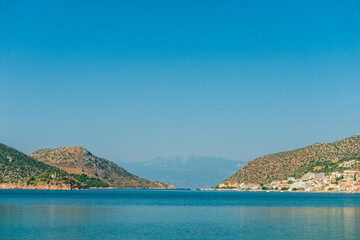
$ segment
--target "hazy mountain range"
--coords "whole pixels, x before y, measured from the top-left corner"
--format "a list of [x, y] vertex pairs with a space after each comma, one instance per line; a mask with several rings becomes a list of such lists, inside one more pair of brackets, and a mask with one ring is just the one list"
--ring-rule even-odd
[[192, 155], [187, 157], [159, 157], [149, 161], [137, 162], [118, 162], [118, 164], [134, 174], [148, 179], [153, 180], [170, 183], [171, 184], [178, 188], [199, 188], [215, 186], [233, 174], [245, 164], [245, 162], [239, 161], [234, 161], [222, 158]]

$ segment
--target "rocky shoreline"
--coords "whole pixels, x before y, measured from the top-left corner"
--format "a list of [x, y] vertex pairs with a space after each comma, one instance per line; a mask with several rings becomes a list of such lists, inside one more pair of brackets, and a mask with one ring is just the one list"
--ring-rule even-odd
[[64, 184], [52, 185], [48, 184], [40, 185], [29, 185], [25, 183], [1, 183], [0, 185], [0, 189], [13, 189], [32, 190], [73, 190], [70, 185], [71, 184]]

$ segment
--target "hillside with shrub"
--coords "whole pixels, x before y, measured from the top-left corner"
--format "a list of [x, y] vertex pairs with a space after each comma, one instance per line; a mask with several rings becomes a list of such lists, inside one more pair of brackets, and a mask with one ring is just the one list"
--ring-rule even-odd
[[93, 155], [85, 148], [80, 146], [74, 147], [66, 147], [55, 149], [44, 149], [30, 154], [30, 156], [44, 163], [54, 166], [71, 174], [75, 174], [80, 175], [85, 174], [91, 178], [98, 178], [110, 187], [117, 188], [134, 188], [157, 189], [172, 189], [175, 187], [169, 184], [156, 181], [151, 181], [134, 175], [110, 161]]
[[70, 174], [54, 166], [49, 165], [35, 159], [19, 151], [4, 144], [0, 144], [0, 188], [27, 189], [84, 189], [92, 187], [108, 187], [108, 184], [102, 181], [98, 178], [90, 177], [84, 174]]
[[67, 173], [53, 166], [48, 165], [36, 160], [21, 152], [4, 144], [0, 144], [0, 182], [1, 188], [16, 188], [25, 189], [29, 188], [34, 189], [68, 189], [77, 188], [82, 185], [70, 178]]
[[351, 169], [356, 170], [360, 169], [359, 163], [349, 167], [343, 167], [341, 164], [351, 160], [360, 160], [360, 135], [356, 135], [342, 140], [327, 144], [323, 143], [318, 143], [299, 149], [267, 155], [253, 160], [247, 163], [246, 165], [233, 175], [219, 185], [223, 187], [235, 187], [242, 183], [255, 183], [262, 184], [269, 183], [276, 180], [284, 180], [290, 177], [298, 178], [308, 172], [322, 172], [326, 173]]

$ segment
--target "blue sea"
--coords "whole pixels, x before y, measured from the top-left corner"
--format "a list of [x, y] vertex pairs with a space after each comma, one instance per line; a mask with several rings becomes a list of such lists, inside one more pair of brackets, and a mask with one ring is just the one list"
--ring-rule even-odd
[[154, 190], [108, 190], [62, 191], [10, 190], [0, 190], [0, 239], [144, 239], [158, 240], [167, 239], [193, 239], [197, 240], [254, 239], [260, 240], [265, 239], [360, 239], [360, 194], [293, 193], [251, 192], [219, 191]]

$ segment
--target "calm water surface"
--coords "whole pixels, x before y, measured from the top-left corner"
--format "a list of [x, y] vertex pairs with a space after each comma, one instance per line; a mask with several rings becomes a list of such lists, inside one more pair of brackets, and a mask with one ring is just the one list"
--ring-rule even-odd
[[216, 240], [233, 239], [360, 239], [360, 194], [333, 194], [242, 192], [192, 191], [166, 190], [100, 190], [78, 191], [44, 191], [0, 190], [0, 239], [157, 239], [212, 239]]

